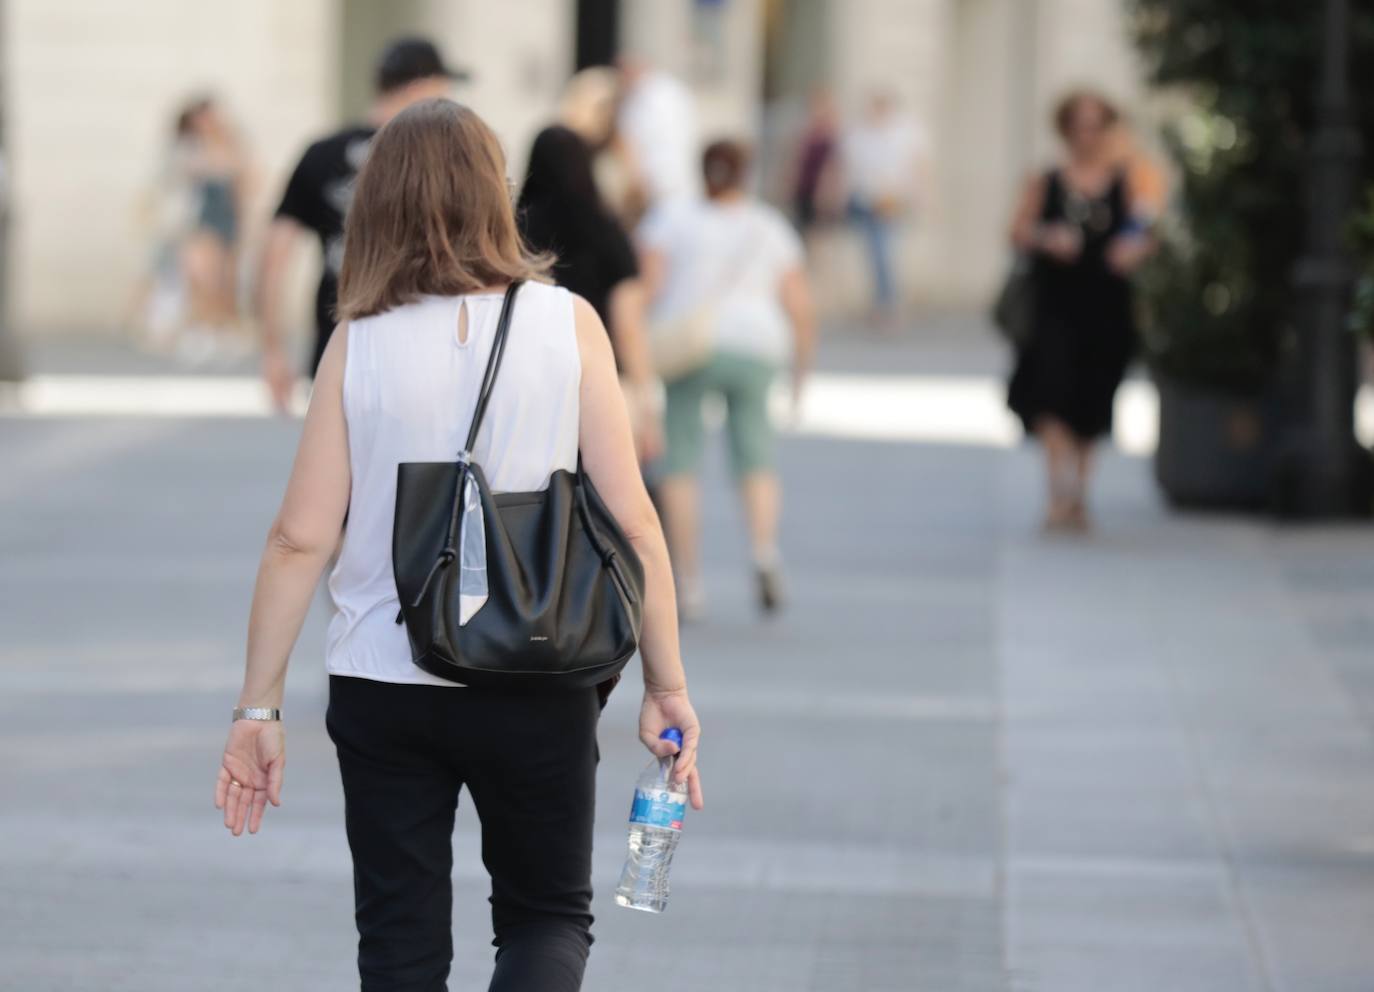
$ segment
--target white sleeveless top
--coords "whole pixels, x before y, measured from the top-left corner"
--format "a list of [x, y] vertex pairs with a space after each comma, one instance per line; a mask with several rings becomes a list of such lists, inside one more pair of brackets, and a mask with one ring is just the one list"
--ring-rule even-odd
[[[456, 686], [413, 665], [405, 627], [394, 622], [399, 606], [391, 558], [397, 467], [400, 462], [454, 460], [466, 438], [502, 303], [500, 294], [477, 294], [464, 297], [431, 297], [349, 324], [343, 392], [352, 478], [349, 512], [339, 557], [328, 581], [334, 610], [327, 632], [326, 665], [330, 673], [388, 682]], [[494, 492], [543, 490], [554, 470], [575, 471], [578, 451], [580, 364], [571, 295], [565, 289], [529, 282], [519, 290], [502, 364], [473, 453]], [[468, 306], [467, 341], [458, 341], [459, 311]]]

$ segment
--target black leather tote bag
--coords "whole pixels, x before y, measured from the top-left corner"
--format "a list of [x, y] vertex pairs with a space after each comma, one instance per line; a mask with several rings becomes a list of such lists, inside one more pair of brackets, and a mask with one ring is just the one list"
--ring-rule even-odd
[[[456, 461], [399, 463], [392, 552], [394, 575], [402, 608], [396, 622], [405, 622], [415, 664], [433, 675], [474, 687], [539, 690], [586, 688], [613, 680], [636, 650], [641, 626], [644, 583], [643, 568], [630, 543], [583, 472], [580, 457], [576, 471], [555, 470], [545, 491], [492, 494], [480, 466], [471, 460], [471, 452], [500, 369], [519, 283], [506, 293], [465, 447]], [[486, 601], [462, 623], [459, 575], [465, 563], [461, 537], [465, 484], [472, 478], [480, 501], [485, 541]]]
[[995, 301], [992, 313], [993, 322], [1003, 337], [1018, 349], [1028, 346], [1034, 333], [1037, 302], [1037, 293], [1030, 256], [1019, 252]]

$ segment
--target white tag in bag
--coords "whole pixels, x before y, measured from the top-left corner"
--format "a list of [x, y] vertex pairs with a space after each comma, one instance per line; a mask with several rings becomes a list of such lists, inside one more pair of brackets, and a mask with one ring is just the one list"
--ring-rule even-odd
[[484, 516], [479, 488], [471, 472], [464, 477], [463, 506], [460, 524], [459, 625], [465, 625], [481, 609], [488, 599], [488, 589]]

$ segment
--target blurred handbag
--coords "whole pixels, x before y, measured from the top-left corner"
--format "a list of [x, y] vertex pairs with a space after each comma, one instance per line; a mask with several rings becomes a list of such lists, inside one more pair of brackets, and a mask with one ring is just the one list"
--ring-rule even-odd
[[647, 335], [651, 362], [657, 375], [666, 382], [681, 378], [704, 367], [710, 360], [714, 352], [718, 312], [716, 303], [733, 291], [741, 282], [755, 248], [755, 232], [751, 231], [738, 237], [738, 242], [734, 257], [728, 258], [720, 282], [702, 295], [703, 302], [677, 317], [649, 323]]
[[709, 362], [714, 349], [716, 316], [715, 309], [708, 305], [701, 305], [674, 319], [651, 322], [648, 329], [648, 339], [651, 362], [656, 374], [665, 381], [679, 379], [703, 367]]
[[994, 304], [992, 315], [993, 321], [1001, 334], [1008, 342], [1019, 348], [1028, 344], [1033, 334], [1036, 306], [1036, 293], [1030, 256], [1019, 252]]
[[642, 619], [645, 574], [633, 547], [583, 471], [580, 456], [576, 471], [555, 470], [545, 491], [492, 494], [482, 469], [470, 456], [502, 363], [519, 283], [506, 293], [464, 448], [455, 462], [410, 462], [398, 464], [392, 554], [394, 577], [402, 607], [396, 623], [404, 621], [415, 665], [436, 676], [466, 685], [500, 689], [576, 689], [599, 686], [605, 694], [637, 648]]

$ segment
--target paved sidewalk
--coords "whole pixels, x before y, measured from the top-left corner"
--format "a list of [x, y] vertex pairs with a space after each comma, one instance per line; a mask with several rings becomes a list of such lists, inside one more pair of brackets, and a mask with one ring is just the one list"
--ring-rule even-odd
[[[703, 760], [708, 810], [689, 817], [669, 912], [659, 919], [617, 910], [609, 898], [623, 849], [622, 818], [643, 753], [634, 739], [635, 684], [622, 685], [603, 719], [596, 876], [598, 920], [588, 990], [888, 992], [1159, 992], [1368, 992], [1374, 983], [1374, 528], [1279, 530], [1256, 521], [1171, 516], [1158, 505], [1145, 461], [1106, 457], [1094, 538], [1050, 541], [1037, 535], [1038, 470], [1032, 450], [789, 436], [782, 445], [792, 609], [775, 624], [753, 616], [737, 517], [718, 472], [707, 516], [711, 618], [686, 632], [687, 661], [707, 734]], [[288, 468], [296, 425], [261, 419], [0, 418], [0, 792], [0, 990], [228, 990], [265, 974], [262, 987], [307, 992], [352, 985], [351, 888], [335, 767], [323, 728], [322, 615], [309, 620], [287, 689], [291, 742], [285, 799], [257, 837], [232, 841], [217, 827], [209, 791], [241, 665], [242, 635], [255, 560]], [[490, 969], [485, 897], [471, 809], [459, 810], [453, 988], [481, 988]], [[928, 352], [859, 338], [829, 353], [837, 371], [922, 372]]]

